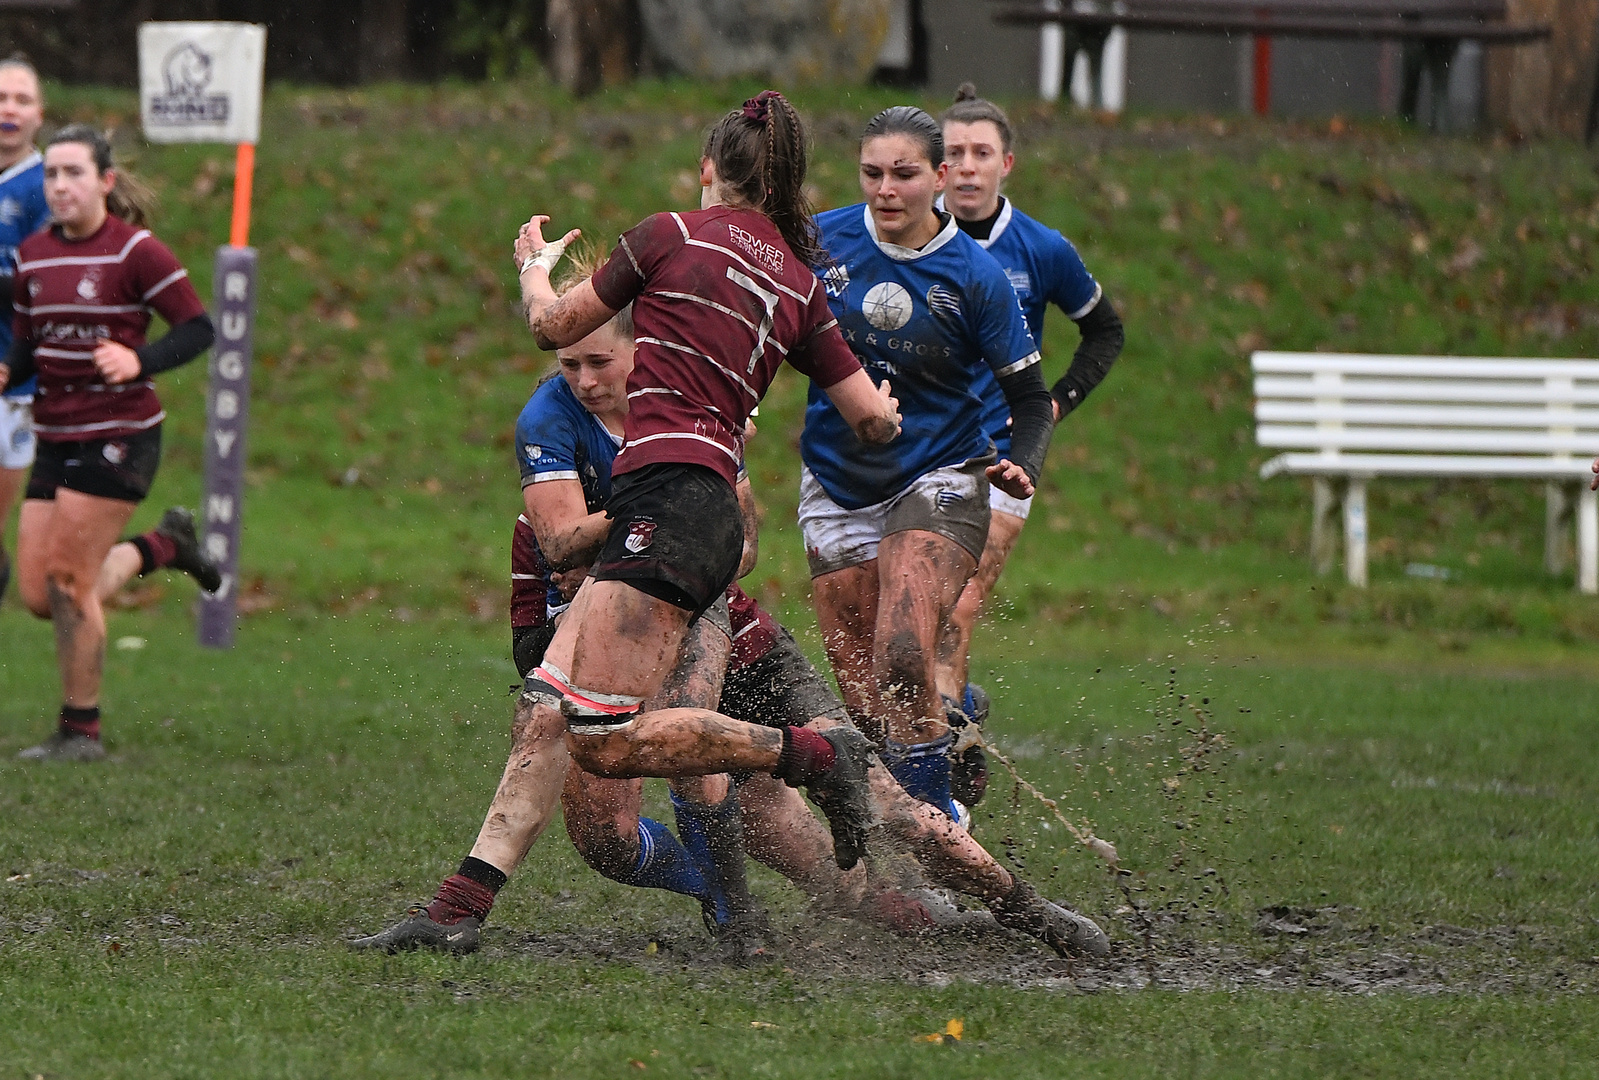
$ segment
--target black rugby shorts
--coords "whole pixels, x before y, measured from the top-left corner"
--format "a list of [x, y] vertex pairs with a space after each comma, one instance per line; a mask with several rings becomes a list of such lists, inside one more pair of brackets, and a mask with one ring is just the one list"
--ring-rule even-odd
[[720, 474], [704, 466], [661, 462], [617, 477], [605, 510], [614, 522], [590, 573], [595, 580], [620, 580], [658, 599], [698, 615], [713, 606], [735, 578], [743, 549], [743, 523], [734, 488]]
[[25, 499], [54, 500], [58, 487], [93, 496], [137, 503], [147, 496], [157, 472], [161, 455], [161, 424], [145, 431], [112, 439], [65, 442], [38, 441], [35, 460], [28, 480]]

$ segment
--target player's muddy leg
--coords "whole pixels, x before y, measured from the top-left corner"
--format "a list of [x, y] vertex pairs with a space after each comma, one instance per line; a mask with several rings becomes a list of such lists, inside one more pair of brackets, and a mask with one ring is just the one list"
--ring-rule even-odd
[[878, 571], [876, 559], [869, 562], [816, 576], [812, 582], [813, 602], [825, 648], [847, 708], [856, 725], [874, 741], [881, 741], [884, 733], [880, 722], [873, 712], [876, 696], [873, 669], [873, 639], [878, 617]]
[[911, 529], [887, 535], [879, 545], [879, 599], [872, 668], [877, 689], [876, 712], [884, 719], [887, 732], [882, 754], [884, 762], [908, 792], [956, 818], [963, 810], [954, 803], [950, 787], [950, 752], [953, 738], [936, 683], [936, 651], [939, 635], [977, 561], [970, 553], [950, 539], [928, 531]]
[[104, 614], [95, 587], [100, 566], [136, 508], [135, 503], [59, 489], [45, 559], [45, 585], [51, 618], [55, 625], [58, 661], [65, 705], [81, 709], [97, 707], [104, 660], [105, 636]]
[[49, 598], [46, 582], [46, 560], [56, 507], [55, 500], [29, 499], [24, 501], [19, 516], [15, 567], [19, 595], [25, 607], [36, 617], [47, 620], [50, 616]]
[[969, 659], [970, 643], [975, 624], [1015, 546], [1026, 519], [1009, 513], [994, 511], [991, 516], [988, 538], [976, 571], [963, 589], [940, 636], [938, 655], [937, 686], [940, 694], [959, 702], [963, 699], [965, 686], [969, 679]]

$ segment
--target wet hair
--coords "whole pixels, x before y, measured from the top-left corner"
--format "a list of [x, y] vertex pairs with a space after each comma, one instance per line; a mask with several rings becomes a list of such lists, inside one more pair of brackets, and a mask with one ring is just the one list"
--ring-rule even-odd
[[944, 161], [944, 145], [941, 125], [923, 110], [912, 106], [894, 106], [880, 112], [869, 121], [862, 133], [860, 141], [862, 146], [870, 139], [889, 135], [902, 134], [909, 136], [920, 145], [930, 163], [937, 165]]
[[957, 88], [952, 106], [942, 114], [942, 123], [974, 123], [987, 121], [994, 124], [1000, 136], [1003, 153], [1010, 153], [1012, 146], [1012, 129], [1007, 115], [999, 106], [988, 100], [978, 97], [974, 83], [964, 82]]
[[98, 174], [102, 176], [108, 171], [116, 170], [116, 183], [106, 197], [107, 211], [132, 225], [141, 227], [147, 225], [155, 199], [153, 192], [126, 170], [115, 165], [110, 144], [104, 133], [90, 125], [78, 123], [69, 125], [57, 131], [46, 143], [46, 150], [57, 145], [72, 143], [83, 145], [88, 148]]
[[760, 211], [772, 221], [796, 257], [811, 267], [827, 260], [805, 188], [808, 155], [806, 130], [800, 115], [780, 92], [768, 90], [745, 102], [742, 108], [729, 112], [708, 131], [701, 155], [711, 161], [721, 184], [752, 208]]

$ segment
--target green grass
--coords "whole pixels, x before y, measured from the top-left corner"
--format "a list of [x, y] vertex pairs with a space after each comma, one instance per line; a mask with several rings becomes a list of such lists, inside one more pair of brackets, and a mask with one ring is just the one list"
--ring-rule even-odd
[[[1542, 492], [1523, 484], [1377, 484], [1372, 491], [1373, 589], [1353, 590], [1307, 569], [1308, 493], [1297, 481], [1259, 482], [1248, 409], [1250, 347], [1599, 356], [1599, 310], [1592, 293], [1599, 197], [1591, 156], [1558, 141], [1509, 147], [1358, 124], [1338, 137], [1308, 126], [1143, 117], [1104, 126], [1021, 102], [1017, 203], [1076, 239], [1128, 323], [1127, 354], [1085, 408], [1060, 430], [1048, 480], [974, 665], [996, 697], [995, 734], [1024, 776], [1119, 846], [1128, 875], [1117, 881], [1075, 848], [1037, 803], [998, 780], [975, 826], [981, 839], [1106, 922], [1136, 972], [1148, 923], [1166, 974], [1153, 990], [1091, 993], [958, 981], [946, 986], [842, 970], [826, 978], [643, 955], [643, 942], [696, 940], [693, 904], [612, 886], [581, 867], [557, 827], [502, 896], [490, 949], [469, 959], [352, 957], [338, 943], [428, 893], [469, 844], [503, 760], [511, 672], [504, 623], [509, 532], [518, 503], [509, 454], [510, 423], [545, 363], [517, 322], [507, 240], [533, 210], [606, 239], [652, 209], [691, 203], [698, 132], [750, 89], [645, 84], [578, 103], [535, 81], [501, 86], [272, 91], [261, 145], [255, 239], [264, 260], [243, 561], [251, 608], [231, 653], [193, 646], [184, 580], [145, 586], [110, 631], [146, 646], [109, 652], [104, 703], [114, 760], [102, 769], [21, 769], [9, 756], [44, 733], [56, 699], [49, 629], [7, 605], [0, 626], [0, 871], [0, 1076], [623, 1075], [693, 1076], [1593, 1075], [1599, 917], [1594, 890], [1599, 606], [1541, 571]], [[800, 380], [782, 378], [768, 402], [750, 463], [767, 515], [757, 589], [816, 650], [793, 511]], [[158, 226], [208, 292], [210, 250], [224, 237], [230, 192], [222, 147], [140, 147], [136, 166], [164, 195]], [[204, 371], [167, 375], [168, 460], [138, 523], [197, 496]], [[821, 202], [852, 200], [854, 134], [888, 91], [801, 93], [815, 131]], [[1334, 975], [1390, 953], [1425, 975], [1371, 997], [1338, 992]], [[59, 88], [54, 115], [129, 125], [131, 96]], [[556, 959], [517, 944], [522, 933], [614, 934], [611, 958]], [[1257, 912], [1272, 905], [1323, 912], [1304, 938], [1260, 934]], [[1279, 983], [1176, 978], [1212, 953], [1242, 971], [1295, 971]], [[785, 927], [808, 927], [799, 896], [762, 870], [755, 883]], [[1057, 318], [1045, 343], [1051, 375], [1065, 363], [1073, 332]], [[956, 1016], [968, 1025], [958, 1048], [915, 1042]], [[1407, 580], [1410, 560], [1449, 566], [1449, 583]]]

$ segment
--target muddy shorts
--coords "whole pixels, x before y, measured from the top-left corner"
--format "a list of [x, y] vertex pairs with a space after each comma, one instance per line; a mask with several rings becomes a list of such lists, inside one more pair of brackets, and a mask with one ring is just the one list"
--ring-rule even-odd
[[825, 678], [798, 646], [789, 632], [780, 626], [776, 642], [767, 653], [749, 664], [727, 671], [717, 712], [732, 718], [769, 727], [802, 726], [818, 716], [848, 722], [847, 710]]
[[67, 442], [38, 441], [35, 459], [26, 490], [26, 499], [53, 500], [59, 487], [93, 496], [137, 503], [147, 496], [158, 469], [161, 453], [161, 426], [114, 439]]
[[802, 470], [799, 518], [812, 578], [874, 560], [882, 537], [913, 529], [932, 532], [950, 539], [980, 560], [987, 537], [990, 518], [990, 485], [984, 470], [996, 461], [992, 454], [926, 473], [896, 496], [854, 511], [835, 504], [809, 470]]
[[0, 398], [0, 469], [20, 470], [29, 468], [34, 463], [36, 440], [32, 427], [31, 397]]
[[664, 463], [616, 476], [606, 510], [614, 522], [590, 573], [595, 580], [621, 580], [649, 595], [698, 615], [712, 607], [735, 578], [743, 552], [743, 522], [734, 487], [712, 469], [697, 465]]

